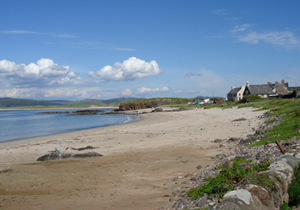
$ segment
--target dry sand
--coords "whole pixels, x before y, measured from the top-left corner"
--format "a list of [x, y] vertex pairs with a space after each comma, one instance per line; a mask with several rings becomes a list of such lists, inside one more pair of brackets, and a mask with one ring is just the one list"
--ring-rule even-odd
[[[163, 112], [140, 114], [141, 121], [126, 124], [87, 130], [71, 132], [8, 142], [0, 144], [0, 172], [7, 169], [13, 169], [9, 172], [0, 173], [0, 209], [121, 209], [139, 210], [144, 209], [172, 209], [172, 187], [187, 187], [181, 183], [190, 179], [184, 175], [201, 172], [207, 165], [215, 164], [210, 157], [222, 153], [228, 152], [227, 142], [221, 147], [212, 141], [216, 139], [227, 139], [231, 137], [245, 137], [250, 134], [262, 123], [258, 116], [262, 116], [263, 112], [253, 112], [252, 108], [239, 109], [235, 108], [224, 110], [216, 108], [212, 109], [203, 109], [175, 112]], [[89, 145], [99, 148], [92, 150], [105, 156], [103, 157], [37, 162], [37, 158], [48, 153], [56, 147], [62, 152], [82, 153], [88, 150], [82, 151], [64, 150], [68, 147], [85, 147]], [[183, 177], [175, 183], [172, 178], [179, 176]], [[233, 121], [240, 118], [245, 118], [245, 121]], [[201, 170], [195, 169], [199, 165], [203, 166]], [[146, 110], [140, 110], [141, 113]]]

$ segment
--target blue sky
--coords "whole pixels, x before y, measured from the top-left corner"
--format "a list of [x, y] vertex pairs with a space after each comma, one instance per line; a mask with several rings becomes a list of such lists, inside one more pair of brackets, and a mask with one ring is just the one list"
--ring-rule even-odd
[[37, 0], [2, 0], [0, 10], [0, 97], [7, 97], [51, 100], [58, 99], [79, 100], [88, 98], [105, 99], [120, 97], [183, 97], [192, 98], [199, 95], [208, 96], [226, 96], [232, 86], [240, 87], [248, 81], [252, 84], [265, 84], [269, 81], [273, 82], [284, 79], [291, 86], [300, 86], [300, 1], [258, 1], [254, 0], [248, 1], [213, 1], [191, 0], [187, 1], [171, 0], [100, 0], [96, 1], [62, 0], [41, 1]]

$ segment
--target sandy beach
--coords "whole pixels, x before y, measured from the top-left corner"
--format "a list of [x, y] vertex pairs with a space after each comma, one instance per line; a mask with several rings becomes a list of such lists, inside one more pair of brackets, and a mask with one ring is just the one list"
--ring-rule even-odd
[[[187, 186], [181, 182], [189, 182], [189, 174], [201, 172], [206, 166], [214, 164], [214, 160], [209, 157], [230, 151], [225, 141], [221, 143], [213, 143], [215, 139], [228, 139], [232, 137], [245, 137], [253, 132], [263, 122], [259, 118], [264, 112], [253, 112], [253, 108], [246, 108], [240, 109], [234, 108], [225, 110], [216, 108], [212, 109], [203, 109], [174, 112], [161, 112], [140, 114], [141, 121], [108, 127], [58, 134], [15, 141], [0, 143], [0, 209], [123, 209], [137, 210], [144, 209], [171, 209], [173, 203], [172, 190], [177, 187], [183, 189]], [[38, 158], [54, 150], [56, 147], [63, 153], [81, 153], [91, 151], [101, 153], [103, 157], [72, 159], [38, 162]], [[92, 150], [85, 151], [65, 150], [69, 147], [79, 148], [89, 146], [98, 147]], [[177, 182], [172, 181], [174, 177], [181, 177]], [[149, 110], [139, 110], [140, 113], [151, 111]], [[242, 118], [246, 119], [241, 121], [233, 121]], [[201, 170], [197, 170], [197, 166], [202, 166]]]

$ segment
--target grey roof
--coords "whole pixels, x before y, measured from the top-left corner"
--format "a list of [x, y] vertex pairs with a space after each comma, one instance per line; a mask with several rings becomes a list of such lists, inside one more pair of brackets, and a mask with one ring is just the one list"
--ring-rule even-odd
[[251, 85], [247, 86], [248, 90], [249, 90], [250, 94], [255, 95], [261, 95], [270, 94], [274, 94], [273, 90], [272, 92], [272, 87], [270, 85], [266, 84], [264, 85]]
[[241, 88], [235, 88], [231, 90], [228, 94], [237, 94], [238, 92], [238, 90], [239, 92]]
[[299, 88], [300, 88], [300, 87], [288, 87], [287, 90], [289, 91], [293, 91]]

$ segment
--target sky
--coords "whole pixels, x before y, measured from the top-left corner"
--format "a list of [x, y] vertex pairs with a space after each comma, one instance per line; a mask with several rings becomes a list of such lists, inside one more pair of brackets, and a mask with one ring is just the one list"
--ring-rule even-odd
[[250, 85], [285, 80], [291, 87], [300, 85], [300, 1], [294, 0], [250, 0], [237, 1], [211, 0], [66, 0], [41, 1], [37, 0], [0, 0], [0, 97], [6, 97], [45, 100], [64, 100], [107, 99], [123, 97], [140, 97], [144, 98], [161, 97], [175, 97], [194, 98], [198, 96], [219, 96], [226, 97], [232, 86], [239, 87], [249, 81]]

